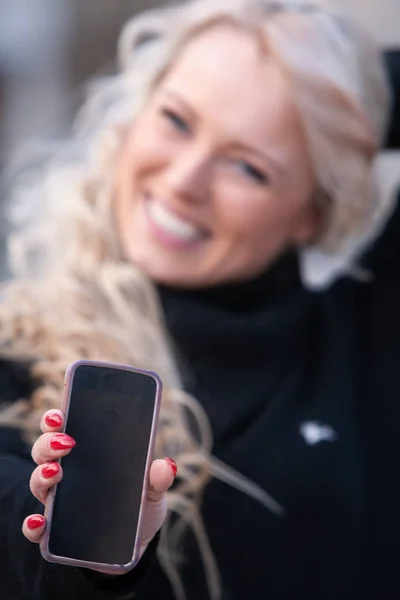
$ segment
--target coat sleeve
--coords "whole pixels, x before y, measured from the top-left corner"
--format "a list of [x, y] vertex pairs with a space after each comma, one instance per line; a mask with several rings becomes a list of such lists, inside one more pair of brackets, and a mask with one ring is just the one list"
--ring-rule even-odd
[[[126, 575], [109, 577], [90, 570], [49, 563], [41, 557], [38, 545], [28, 542], [21, 532], [22, 521], [30, 513], [41, 513], [44, 509], [29, 491], [29, 479], [35, 466], [30, 457], [30, 450], [25, 443], [19, 430], [7, 427], [0, 427], [0, 595], [2, 600], [77, 600], [128, 600], [135, 599], [145, 600], [146, 596], [140, 592], [141, 585], [146, 578], [155, 560], [158, 538], [155, 538], [136, 567]], [[28, 371], [19, 365], [0, 361], [0, 405], [9, 404], [21, 397], [26, 397], [30, 383], [26, 375]]]

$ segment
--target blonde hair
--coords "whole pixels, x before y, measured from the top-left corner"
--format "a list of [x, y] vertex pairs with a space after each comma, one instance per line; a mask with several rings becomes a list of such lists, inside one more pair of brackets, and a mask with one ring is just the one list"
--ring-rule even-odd
[[[15, 230], [10, 238], [9, 253], [13, 279], [3, 287], [0, 305], [0, 352], [3, 357], [26, 361], [38, 385], [29, 401], [23, 400], [1, 411], [0, 422], [21, 426], [27, 431], [37, 431], [39, 418], [46, 408], [59, 406], [64, 372], [69, 363], [80, 358], [115, 361], [157, 370], [165, 386], [157, 442], [157, 456], [174, 456], [179, 464], [180, 479], [168, 496], [169, 511], [158, 554], [179, 599], [186, 597], [174, 561], [185, 524], [192, 528], [200, 546], [211, 598], [218, 599], [221, 593], [217, 570], [199, 513], [202, 491], [212, 475], [240, 489], [279, 514], [283, 511], [266, 492], [211, 456], [212, 438], [208, 420], [198, 402], [183, 391], [154, 286], [134, 265], [123, 261], [112, 216], [113, 168], [124, 131], [134, 119], [152, 89], [190, 36], [222, 20], [264, 35], [270, 51], [288, 75], [303, 122], [319, 182], [321, 198], [329, 198], [326, 226], [314, 248], [336, 259], [353, 235], [371, 237], [371, 223], [385, 211], [375, 190], [370, 168], [386, 127], [387, 91], [377, 48], [354, 23], [318, 2], [250, 0], [196, 0], [136, 16], [124, 26], [119, 45], [120, 74], [92, 86], [90, 97], [78, 117], [74, 138], [49, 158], [39, 170], [23, 171], [12, 184], [9, 207]], [[195, 420], [197, 433], [188, 427], [188, 411]], [[306, 284], [314, 278], [305, 270]]]

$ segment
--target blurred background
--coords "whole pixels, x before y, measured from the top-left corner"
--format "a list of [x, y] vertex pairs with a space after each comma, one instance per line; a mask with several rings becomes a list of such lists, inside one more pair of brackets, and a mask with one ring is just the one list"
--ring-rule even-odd
[[0, 0], [0, 104], [1, 108], [0, 131], [0, 164], [7, 160], [7, 155], [31, 138], [42, 137], [58, 137], [67, 131], [74, 113], [81, 99], [82, 85], [88, 78], [112, 70], [117, 38], [123, 22], [134, 13], [161, 3], [154, 0]]
[[[112, 71], [117, 38], [123, 22], [135, 12], [163, 3], [159, 0], [0, 0], [0, 170], [15, 150], [35, 138], [58, 138], [67, 132], [74, 113], [82, 98], [83, 84], [89, 77]], [[366, 24], [383, 48], [400, 48], [400, 0], [337, 0]], [[388, 194], [400, 181], [400, 153], [391, 152], [382, 155], [381, 166]]]

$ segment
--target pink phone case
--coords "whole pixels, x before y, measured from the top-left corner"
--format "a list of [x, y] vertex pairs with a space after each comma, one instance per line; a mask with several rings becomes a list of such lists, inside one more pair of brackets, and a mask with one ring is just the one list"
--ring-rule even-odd
[[156, 395], [148, 450], [142, 487], [141, 503], [132, 559], [128, 564], [114, 564], [90, 562], [52, 554], [49, 549], [49, 541], [55, 497], [57, 492], [57, 484], [50, 490], [46, 502], [44, 515], [46, 520], [46, 528], [40, 544], [40, 550], [43, 558], [50, 562], [99, 570], [111, 574], [126, 573], [136, 565], [140, 557], [140, 538], [143, 516], [143, 508], [147, 493], [149, 471], [153, 458], [156, 433], [161, 400], [162, 384], [160, 377], [154, 372], [125, 365], [114, 363], [94, 361], [79, 360], [70, 365], [66, 370], [62, 403], [62, 411], [65, 417], [63, 431], [65, 431], [68, 419], [68, 414], [74, 374], [76, 369], [80, 366], [85, 365], [125, 370], [149, 376], [156, 381]]

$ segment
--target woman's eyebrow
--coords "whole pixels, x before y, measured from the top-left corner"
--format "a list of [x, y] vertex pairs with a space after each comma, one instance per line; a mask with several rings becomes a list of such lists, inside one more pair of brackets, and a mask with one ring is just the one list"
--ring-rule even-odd
[[162, 94], [168, 98], [182, 105], [192, 116], [196, 116], [196, 111], [189, 101], [188, 101], [178, 92], [170, 88], [166, 87], [162, 89]]
[[280, 177], [284, 177], [288, 175], [290, 169], [289, 169], [288, 165], [284, 164], [282, 160], [277, 157], [276, 154], [266, 149], [260, 149], [254, 146], [251, 143], [235, 142], [232, 145], [238, 149], [250, 154], [252, 154], [263, 160], [264, 162], [268, 162]]
[[[272, 168], [280, 178], [284, 178], [288, 176], [290, 169], [276, 154], [265, 149], [256, 148], [253, 144], [239, 141], [238, 140], [234, 140], [229, 143], [230, 147], [252, 154], [265, 162], [268, 162]], [[164, 96], [179, 104], [194, 118], [198, 117], [198, 113], [189, 101], [182, 96], [179, 92], [171, 88], [166, 87], [161, 90]]]

